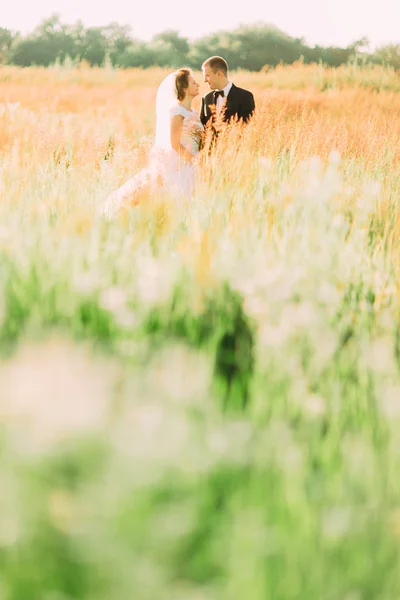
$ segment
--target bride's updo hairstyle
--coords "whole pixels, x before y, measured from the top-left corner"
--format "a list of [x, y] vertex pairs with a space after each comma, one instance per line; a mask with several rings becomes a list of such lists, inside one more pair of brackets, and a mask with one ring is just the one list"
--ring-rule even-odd
[[177, 99], [181, 102], [185, 97], [185, 93], [189, 86], [189, 78], [191, 74], [190, 70], [186, 68], [182, 68], [177, 71], [175, 83], [176, 87]]

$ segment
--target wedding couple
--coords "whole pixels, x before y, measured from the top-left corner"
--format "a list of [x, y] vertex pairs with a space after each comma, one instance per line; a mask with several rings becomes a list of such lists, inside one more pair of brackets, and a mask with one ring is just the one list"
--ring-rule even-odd
[[103, 212], [108, 217], [115, 216], [121, 207], [134, 204], [139, 191], [149, 186], [161, 186], [174, 195], [190, 197], [193, 192], [195, 179], [195, 161], [200, 149], [205, 128], [208, 124], [216, 131], [218, 122], [228, 122], [234, 118], [247, 122], [253, 114], [255, 107], [253, 94], [234, 85], [229, 79], [227, 62], [219, 56], [213, 56], [205, 61], [202, 66], [204, 80], [209, 86], [211, 91], [202, 98], [200, 115], [191, 107], [193, 99], [199, 94], [199, 86], [189, 69], [182, 68], [168, 75], [158, 88], [156, 102], [156, 136], [155, 143], [149, 154], [149, 165], [111, 194], [104, 203]]

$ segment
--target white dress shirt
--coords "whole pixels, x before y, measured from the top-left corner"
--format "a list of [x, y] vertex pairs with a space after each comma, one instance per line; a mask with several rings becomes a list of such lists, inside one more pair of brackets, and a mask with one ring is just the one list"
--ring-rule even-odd
[[220, 115], [224, 101], [225, 101], [232, 87], [232, 82], [228, 82], [228, 84], [224, 87], [222, 91], [224, 91], [224, 98], [220, 95], [218, 96], [217, 101], [217, 114]]

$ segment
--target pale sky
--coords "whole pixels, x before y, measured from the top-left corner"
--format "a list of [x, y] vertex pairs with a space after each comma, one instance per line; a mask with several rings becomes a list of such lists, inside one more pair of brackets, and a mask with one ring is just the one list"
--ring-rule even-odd
[[345, 46], [366, 35], [371, 43], [371, 48], [388, 43], [400, 43], [400, 0], [239, 0], [180, 0], [141, 0], [137, 2], [126, 0], [97, 1], [81, 0], [0, 0], [0, 27], [6, 27], [26, 33], [30, 31], [44, 18], [58, 11], [64, 23], [73, 23], [80, 19], [87, 26], [106, 25], [113, 21], [131, 26], [133, 36], [148, 41], [153, 34], [168, 29], [174, 29], [191, 39], [223, 29], [232, 29], [240, 24], [260, 21], [273, 24], [290, 35], [304, 37], [309, 44]]

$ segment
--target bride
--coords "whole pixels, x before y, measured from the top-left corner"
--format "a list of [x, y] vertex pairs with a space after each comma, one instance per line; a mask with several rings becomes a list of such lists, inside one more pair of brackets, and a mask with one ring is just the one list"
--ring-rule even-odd
[[114, 217], [123, 205], [131, 205], [138, 202], [137, 196], [143, 188], [157, 189], [161, 188], [175, 196], [181, 196], [190, 197], [193, 192], [195, 175], [194, 160], [199, 151], [203, 128], [197, 111], [191, 108], [192, 101], [199, 93], [199, 85], [195, 80], [190, 69], [182, 68], [167, 76], [158, 88], [156, 100], [156, 136], [155, 143], [149, 154], [148, 166], [126, 182], [109, 196], [106, 200], [102, 210], [103, 214], [110, 218]]

